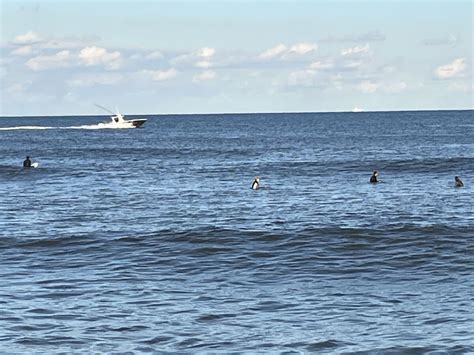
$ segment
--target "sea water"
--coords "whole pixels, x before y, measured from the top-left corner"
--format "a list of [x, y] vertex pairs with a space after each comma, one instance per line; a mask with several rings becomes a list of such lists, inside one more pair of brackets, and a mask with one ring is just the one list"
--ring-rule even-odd
[[[189, 353], [260, 352], [340, 353], [345, 352], [474, 353], [474, 126], [473, 111], [190, 115], [148, 115], [148, 122], [140, 129], [98, 129], [103, 117], [0, 117], [0, 353], [108, 353], [185, 352]], [[20, 168], [27, 154], [40, 164], [35, 170]], [[368, 182], [373, 170], [379, 170], [381, 183], [374, 185]], [[261, 190], [250, 189], [254, 176], [260, 176]], [[464, 180], [464, 188], [454, 188], [454, 175]]]

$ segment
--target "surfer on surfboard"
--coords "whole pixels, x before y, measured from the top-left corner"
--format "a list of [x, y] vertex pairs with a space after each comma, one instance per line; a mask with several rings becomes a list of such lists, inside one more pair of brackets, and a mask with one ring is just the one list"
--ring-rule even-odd
[[39, 164], [38, 162], [32, 162], [29, 156], [27, 156], [23, 163], [23, 168], [36, 168], [40, 165]]
[[27, 156], [23, 163], [23, 167], [26, 168], [31, 168], [32, 166], [32, 162], [29, 156]]

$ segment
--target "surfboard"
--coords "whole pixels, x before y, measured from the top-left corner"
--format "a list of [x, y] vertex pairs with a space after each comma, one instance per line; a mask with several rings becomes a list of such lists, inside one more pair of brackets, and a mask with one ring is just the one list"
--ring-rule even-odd
[[38, 162], [35, 162], [31, 164], [31, 167], [36, 168], [40, 165], [39, 164]]

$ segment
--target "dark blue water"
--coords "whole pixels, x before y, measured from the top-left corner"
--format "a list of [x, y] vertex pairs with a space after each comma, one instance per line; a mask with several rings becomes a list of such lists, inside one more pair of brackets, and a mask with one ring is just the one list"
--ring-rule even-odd
[[[463, 353], [474, 352], [474, 126], [473, 111], [423, 112], [150, 116], [141, 129], [95, 129], [103, 117], [0, 118], [0, 353], [227, 352], [278, 352], [329, 353], [354, 352]], [[18, 169], [27, 154], [41, 165], [36, 169]], [[367, 182], [376, 168], [383, 183], [372, 185]], [[263, 189], [252, 191], [249, 185], [258, 174]], [[464, 179], [464, 188], [454, 188], [455, 174]]]

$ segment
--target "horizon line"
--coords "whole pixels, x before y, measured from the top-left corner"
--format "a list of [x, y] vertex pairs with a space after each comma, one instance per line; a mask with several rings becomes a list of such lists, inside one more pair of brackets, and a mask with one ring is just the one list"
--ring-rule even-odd
[[[226, 112], [204, 113], [138, 113], [124, 114], [124, 116], [148, 116], [152, 115], [165, 116], [187, 116], [210, 115], [234, 115], [273, 114], [315, 114], [346, 113], [352, 113], [356, 114], [371, 113], [396, 112], [426, 112], [449, 111], [473, 111], [474, 107], [472, 108], [465, 108], [451, 109], [447, 108], [429, 109], [417, 109], [395, 110], [382, 110], [340, 111], [279, 111], [281, 112], [273, 111], [249, 112]], [[12, 115], [5, 115], [7, 116], [0, 115], [0, 118], [13, 118], [36, 117], [40, 118], [45, 117], [109, 117], [112, 115], [106, 115], [102, 114], [98, 115], [92, 114], [82, 114], [78, 115], [70, 114], [65, 115], [37, 115], [39, 116], [27, 115], [18, 116]]]

